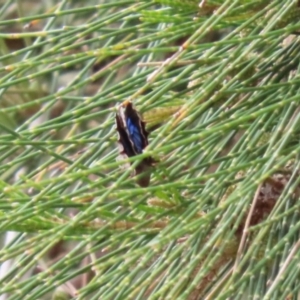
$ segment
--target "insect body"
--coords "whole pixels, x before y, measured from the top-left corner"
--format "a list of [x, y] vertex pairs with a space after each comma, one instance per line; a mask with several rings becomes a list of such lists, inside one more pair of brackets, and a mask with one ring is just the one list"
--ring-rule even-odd
[[[145, 128], [145, 124], [138, 113], [133, 107], [132, 103], [130, 101], [126, 101], [118, 106], [118, 110], [116, 114], [116, 123], [117, 129], [119, 136], [118, 142], [120, 146], [120, 156], [123, 158], [132, 157], [143, 153], [143, 150], [147, 147], [148, 143], [148, 133]], [[154, 162], [153, 157], [146, 157], [136, 166], [135, 171], [133, 175], [140, 175], [137, 182], [141, 187], [145, 187], [149, 185], [151, 173], [150, 174], [150, 169]]]

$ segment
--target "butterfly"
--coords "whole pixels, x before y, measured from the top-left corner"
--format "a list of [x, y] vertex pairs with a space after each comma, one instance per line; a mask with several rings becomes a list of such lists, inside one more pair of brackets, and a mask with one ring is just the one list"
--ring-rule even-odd
[[[117, 131], [119, 136], [118, 141], [120, 152], [120, 157], [124, 159], [138, 155], [143, 153], [143, 150], [147, 147], [148, 143], [148, 137], [149, 133], [145, 130], [145, 123], [142, 119], [138, 112], [135, 110], [131, 101], [125, 101], [118, 106], [116, 117], [116, 125]], [[150, 170], [154, 163], [154, 159], [150, 156], [143, 159], [135, 168], [133, 176], [140, 175], [137, 180], [137, 182], [141, 187], [145, 187], [149, 186], [151, 174]]]

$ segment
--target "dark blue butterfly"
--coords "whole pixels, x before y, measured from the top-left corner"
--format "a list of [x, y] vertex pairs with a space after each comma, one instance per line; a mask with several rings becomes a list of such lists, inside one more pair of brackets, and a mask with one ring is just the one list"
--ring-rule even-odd
[[[132, 157], [142, 153], [148, 144], [148, 133], [145, 128], [145, 124], [138, 113], [133, 107], [132, 103], [129, 101], [124, 101], [118, 108], [116, 115], [116, 121], [117, 129], [119, 136], [120, 151], [122, 156]], [[138, 181], [137, 181], [140, 186], [148, 186], [150, 181], [150, 175], [149, 168], [153, 165], [154, 161], [151, 157], [147, 157], [142, 160], [135, 169], [135, 175], [138, 175], [142, 173], [147, 172], [140, 176]]]

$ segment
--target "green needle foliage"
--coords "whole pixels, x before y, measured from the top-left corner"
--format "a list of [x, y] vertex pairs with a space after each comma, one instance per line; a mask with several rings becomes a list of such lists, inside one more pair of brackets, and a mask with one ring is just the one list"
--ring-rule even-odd
[[[39, 1], [1, 0], [0, 5], [0, 194], [0, 221], [1, 237], [0, 260], [0, 299], [102, 299], [189, 299], [297, 299], [300, 286], [300, 212], [300, 95], [300, 2], [296, 0], [170, 0], [84, 0]], [[144, 118], [149, 134], [149, 144], [142, 154], [120, 162], [115, 123], [116, 106], [129, 99]], [[137, 165], [149, 155], [155, 159], [149, 187], [140, 187], [132, 173]]]

